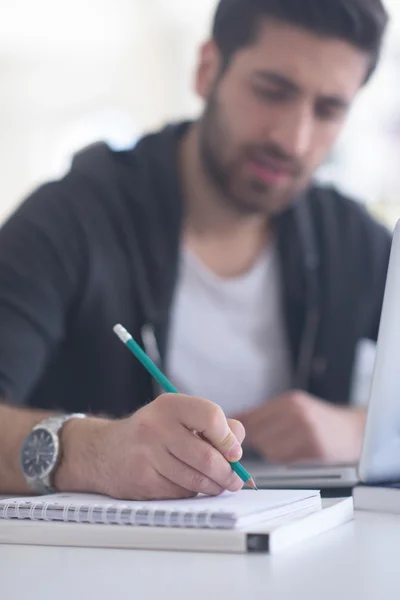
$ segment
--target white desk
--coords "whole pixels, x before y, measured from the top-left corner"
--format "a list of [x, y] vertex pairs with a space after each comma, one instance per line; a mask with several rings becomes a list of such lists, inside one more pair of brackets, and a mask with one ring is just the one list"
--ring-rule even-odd
[[82, 549], [0, 546], [0, 597], [5, 600], [81, 600], [113, 600], [117, 598], [129, 598], [141, 600], [220, 600], [373, 600], [397, 598], [400, 585], [400, 517], [363, 513], [357, 513], [355, 521], [276, 557], [211, 555], [131, 551], [88, 550]]

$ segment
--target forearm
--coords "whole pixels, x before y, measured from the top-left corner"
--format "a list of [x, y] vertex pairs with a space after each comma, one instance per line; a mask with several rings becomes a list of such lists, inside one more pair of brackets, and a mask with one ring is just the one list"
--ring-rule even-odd
[[111, 420], [90, 417], [85, 419], [74, 419], [65, 424], [60, 435], [61, 457], [59, 465], [55, 473], [53, 482], [54, 486], [58, 491], [88, 493], [106, 493], [109, 476], [107, 469], [107, 461], [104, 454], [105, 436]]
[[11, 407], [5, 404], [0, 403], [0, 494], [25, 494], [31, 492], [25, 481], [19, 465], [20, 454], [20, 450], [25, 437], [29, 434], [33, 427], [46, 417], [50, 416], [51, 412], [39, 411]]

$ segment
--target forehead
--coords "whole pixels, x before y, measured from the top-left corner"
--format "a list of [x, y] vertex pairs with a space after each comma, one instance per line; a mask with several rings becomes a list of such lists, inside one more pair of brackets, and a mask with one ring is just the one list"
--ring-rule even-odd
[[307, 89], [317, 94], [329, 95], [340, 94], [349, 100], [353, 98], [364, 82], [370, 63], [370, 58], [366, 53], [347, 42], [339, 39], [320, 36], [309, 31], [274, 20], [267, 20], [259, 27], [259, 34], [254, 44], [237, 52], [233, 61], [232, 67], [239, 73], [247, 75], [261, 71], [270, 71], [281, 74], [290, 79], [303, 89]]

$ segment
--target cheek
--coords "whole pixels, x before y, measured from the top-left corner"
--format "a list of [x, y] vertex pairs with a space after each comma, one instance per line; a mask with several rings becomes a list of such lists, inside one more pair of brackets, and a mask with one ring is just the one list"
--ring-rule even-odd
[[239, 87], [234, 91], [227, 92], [221, 105], [230, 129], [235, 135], [237, 142], [244, 145], [257, 143], [257, 140], [264, 140], [263, 135], [268, 128], [268, 123], [273, 118], [271, 112], [259, 102], [245, 89]]
[[336, 124], [322, 124], [316, 126], [312, 142], [310, 148], [309, 160], [308, 161], [309, 170], [312, 171], [319, 167], [329, 156], [331, 153], [337, 140], [342, 128], [342, 124], [334, 123]]

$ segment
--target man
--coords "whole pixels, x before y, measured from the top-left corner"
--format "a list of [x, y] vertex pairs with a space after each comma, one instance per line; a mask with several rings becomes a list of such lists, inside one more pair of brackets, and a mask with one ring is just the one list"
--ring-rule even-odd
[[[241, 458], [245, 425], [248, 445], [271, 461], [290, 462], [298, 460], [353, 461], [359, 457], [366, 412], [349, 404], [356, 346], [363, 339], [377, 339], [391, 238], [361, 207], [333, 190], [312, 185], [313, 173], [329, 154], [356, 95], [375, 69], [388, 17], [379, 0], [222, 0], [217, 8], [212, 39], [202, 48], [196, 86], [205, 103], [204, 113], [196, 123], [182, 123], [146, 137], [132, 150], [117, 153], [100, 144], [78, 154], [67, 177], [39, 188], [0, 231], [0, 421], [0, 493], [19, 493], [52, 489], [103, 493], [127, 499], [189, 497], [197, 493], [218, 494], [223, 490], [239, 490], [242, 484], [227, 463]], [[150, 377], [111, 331], [120, 322], [159, 359], [162, 368], [184, 395], [159, 397]], [[30, 433], [39, 424], [41, 434]]]

